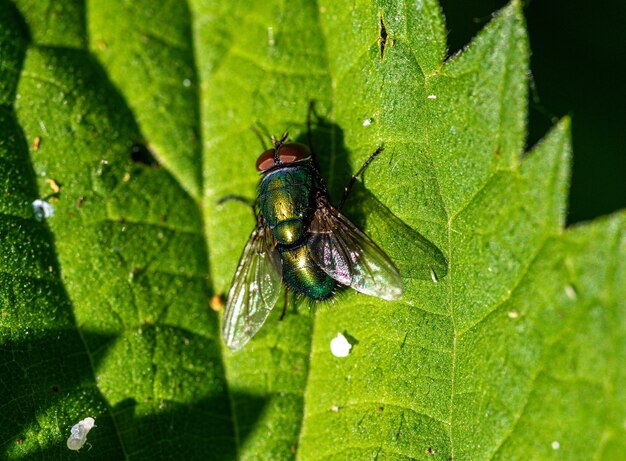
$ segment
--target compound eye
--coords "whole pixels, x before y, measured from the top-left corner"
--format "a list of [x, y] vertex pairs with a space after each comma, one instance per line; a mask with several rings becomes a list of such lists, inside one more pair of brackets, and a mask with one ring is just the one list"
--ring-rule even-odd
[[[280, 147], [278, 158], [279, 157], [279, 164], [286, 164], [298, 161], [307, 158], [311, 156], [310, 150], [306, 145], [298, 143], [287, 143]], [[269, 149], [259, 156], [256, 163], [256, 168], [259, 172], [263, 172], [275, 166], [274, 160], [275, 150], [273, 149]]]
[[269, 149], [259, 156], [256, 162], [256, 168], [259, 172], [263, 172], [274, 166], [274, 155], [275, 149]]
[[310, 150], [306, 145], [298, 143], [285, 143], [280, 149], [279, 154], [279, 158], [281, 163], [291, 163], [300, 160], [304, 159], [311, 156]]

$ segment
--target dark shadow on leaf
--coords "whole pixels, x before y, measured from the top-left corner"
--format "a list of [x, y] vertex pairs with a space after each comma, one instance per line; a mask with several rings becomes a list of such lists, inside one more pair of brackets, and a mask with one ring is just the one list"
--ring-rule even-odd
[[[76, 330], [71, 329], [49, 329], [38, 333], [34, 331], [20, 340], [4, 341], [0, 350], [0, 363], [2, 367], [0, 378], [3, 410], [0, 414], [0, 451], [5, 459], [75, 459], [75, 454], [66, 447], [66, 441], [70, 433], [71, 426], [87, 416], [98, 416], [98, 424], [110, 423], [110, 416], [103, 396], [95, 385], [91, 366], [82, 341]], [[107, 446], [102, 455], [93, 459], [116, 459], [123, 456], [116, 434], [110, 434], [107, 438]], [[99, 335], [98, 342], [110, 342], [114, 337]], [[76, 414], [82, 406], [84, 413]]]
[[130, 156], [133, 162], [137, 164], [146, 166], [154, 168], [158, 168], [161, 166], [159, 162], [154, 155], [154, 154], [145, 144], [141, 143], [135, 143], [131, 148]]
[[3, 50], [2, 55], [2, 65], [3, 69], [2, 76], [3, 80], [2, 84], [2, 103], [6, 104], [15, 98], [17, 85], [22, 69], [27, 45], [31, 40], [31, 36], [29, 28], [24, 18], [19, 12], [13, 2], [7, 1], [0, 1], [0, 11], [2, 11], [0, 22], [0, 28], [4, 34], [0, 38], [0, 48]]
[[[2, 218], [0, 228], [0, 246], [2, 250], [4, 271], [0, 275], [0, 394], [2, 398], [0, 417], [0, 459], [75, 459], [75, 453], [69, 452], [65, 444], [71, 426], [94, 412], [109, 414], [105, 399], [96, 386], [93, 368], [90, 362], [83, 337], [78, 332], [69, 297], [60, 279], [60, 267], [55, 250], [54, 238], [46, 222], [8, 213]], [[2, 114], [3, 126], [11, 133], [9, 149], [0, 152], [1, 162], [9, 162], [13, 167], [7, 178], [6, 188], [27, 205], [39, 195], [32, 166], [29, 162], [27, 144], [21, 128], [12, 114]], [[109, 440], [107, 455], [97, 459], [116, 459], [122, 456], [120, 446]], [[94, 340], [101, 344], [110, 343], [115, 335], [99, 334]]]
[[240, 443], [245, 445], [245, 442], [257, 425], [257, 423], [261, 418], [270, 397], [263, 397], [256, 395], [246, 394], [238, 392], [231, 392], [231, 397], [237, 408], [236, 407], [238, 435]]
[[[117, 404], [113, 409], [118, 425], [127, 429], [121, 434], [127, 453], [132, 453], [134, 459], [192, 459], [223, 460], [236, 458], [235, 442], [232, 430], [233, 422], [223, 415], [228, 415], [230, 411], [228, 401], [221, 397], [205, 398], [189, 404], [169, 401], [137, 402], [133, 399], [127, 399]], [[247, 407], [251, 416], [250, 427], [254, 425], [264, 406], [264, 400], [250, 396], [234, 394], [233, 401], [250, 403]], [[198, 421], [189, 417], [192, 412], [197, 414], [198, 410], [206, 415], [206, 419]], [[239, 433], [239, 439], [244, 442], [247, 433]], [[149, 411], [153, 411], [158, 408], [157, 412], [145, 415]]]
[[[163, 350], [173, 358], [158, 366], [169, 366], [158, 383], [131, 377], [154, 372], [156, 366], [139, 369], [133, 360], [131, 344], [122, 360], [128, 374], [128, 388], [110, 382], [111, 376], [101, 373], [104, 361], [120, 359], [112, 354], [113, 345], [125, 340], [131, 328], [91, 333], [76, 322], [72, 302], [60, 275], [62, 267], [57, 260], [57, 246], [46, 222], [8, 214], [0, 228], [0, 246], [8, 262], [0, 279], [0, 459], [77, 459], [78, 455], [100, 460], [135, 459], [185, 459], [189, 455], [199, 459], [234, 459], [235, 443], [231, 411], [223, 377], [217, 340], [207, 336], [205, 342], [197, 346], [198, 368], [213, 371], [210, 398], [198, 390], [198, 396], [187, 393], [185, 403], [168, 401], [138, 402], [128, 399], [112, 408], [111, 403], [135, 395], [174, 394], [172, 387], [196, 387], [185, 367], [169, 342]], [[47, 54], [55, 59], [55, 65], [72, 69], [85, 87], [98, 88], [92, 103], [111, 115], [111, 124], [119, 126], [131, 124], [132, 139], [142, 139], [129, 108], [98, 62], [86, 50], [46, 47]], [[0, 151], [1, 160], [15, 166], [8, 175], [3, 193], [10, 191], [17, 197], [14, 209], [21, 210], [40, 195], [24, 135], [11, 110], [3, 110], [0, 114], [13, 125], [4, 125], [15, 145]], [[72, 425], [89, 416], [96, 417], [96, 426], [89, 434], [86, 445], [79, 454], [68, 449], [66, 443]], [[99, 175], [102, 193], [110, 196], [123, 179], [123, 172], [134, 165], [130, 159]], [[174, 339], [181, 339], [175, 327], [157, 325]], [[97, 158], [96, 167], [107, 165]], [[115, 375], [124, 383], [127, 376]], [[154, 335], [155, 326], [145, 333]], [[73, 276], [69, 270], [65, 275], [69, 280]], [[260, 402], [253, 408], [262, 409]], [[207, 352], [207, 342], [213, 345]]]
[[[23, 340], [3, 342], [0, 352], [0, 362], [3, 366], [0, 383], [4, 409], [0, 416], [0, 451], [2, 459], [76, 459], [76, 453], [65, 447], [71, 426], [87, 416], [96, 417], [96, 427], [88, 434], [87, 443], [80, 453], [89, 451], [89, 459], [103, 460], [122, 459], [132, 455], [132, 459], [196, 459], [219, 460], [236, 458], [236, 449], [230, 405], [225, 394], [203, 398], [188, 403], [148, 399], [142, 402], [128, 398], [111, 407], [94, 382], [92, 366], [98, 370], [98, 363], [90, 363], [83, 344], [102, 344], [105, 349], [115, 344], [117, 336], [83, 333], [81, 338], [74, 328], [45, 330], [41, 335], [31, 335]], [[243, 444], [263, 413], [266, 401], [260, 397], [236, 392], [230, 397], [238, 404], [239, 442]], [[41, 439], [42, 434], [46, 434], [44, 444]], [[98, 355], [106, 357], [106, 350]]]
[[[350, 153], [345, 145], [343, 131], [338, 125], [315, 113], [313, 114], [312, 119], [311, 135], [313, 146], [310, 146], [314, 152], [318, 168], [327, 188], [333, 204], [338, 205], [341, 199], [344, 188], [348, 183], [353, 173], [349, 160]], [[308, 145], [309, 142], [306, 130], [295, 140]]]
[[375, 230], [376, 234], [394, 236], [383, 248], [397, 266], [403, 278], [424, 280], [441, 279], [448, 274], [448, 263], [442, 251], [434, 244], [395, 215], [368, 190], [363, 187], [361, 183], [357, 183], [354, 188], [347, 203], [346, 215], [355, 216], [354, 222], [363, 229], [366, 220], [369, 228]]

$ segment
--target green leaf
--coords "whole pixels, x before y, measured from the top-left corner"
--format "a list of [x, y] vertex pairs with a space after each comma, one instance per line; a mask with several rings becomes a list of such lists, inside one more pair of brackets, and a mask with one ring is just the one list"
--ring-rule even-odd
[[[355, 2], [156, 2], [111, 0], [96, 2], [0, 0], [0, 211], [0, 386], [4, 398], [0, 413], [0, 451], [6, 459], [76, 459], [65, 443], [72, 425], [89, 416], [97, 418], [83, 455], [95, 459], [528, 459], [622, 459], [626, 453], [624, 371], [620, 364], [626, 360], [625, 213], [564, 230], [570, 159], [569, 119], [565, 119], [525, 155], [528, 46], [520, 1], [503, 8], [462, 53], [447, 59], [443, 16], [435, 0]], [[359, 181], [347, 205], [347, 214], [391, 255], [403, 275], [406, 293], [399, 302], [387, 302], [346, 290], [322, 305], [298, 301], [280, 322], [278, 308], [244, 350], [230, 354], [219, 340], [219, 316], [208, 308], [212, 294], [225, 294], [254, 221], [248, 208], [235, 202], [216, 203], [229, 193], [254, 198], [259, 178], [253, 163], [262, 149], [249, 124], [278, 135], [288, 128], [292, 139], [307, 141], [307, 105], [315, 99], [312, 136], [322, 172], [336, 204], [350, 176], [381, 143], [386, 147]], [[354, 344], [347, 358], [333, 357], [328, 343], [340, 331]], [[55, 213], [42, 219], [32, 206], [36, 199], [48, 201]]]

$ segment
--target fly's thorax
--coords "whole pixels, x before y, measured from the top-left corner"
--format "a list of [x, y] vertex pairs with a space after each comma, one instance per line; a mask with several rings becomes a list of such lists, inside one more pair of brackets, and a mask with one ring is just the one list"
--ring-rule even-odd
[[291, 289], [312, 299], [317, 300], [323, 300], [331, 297], [337, 285], [335, 281], [328, 275], [315, 263], [310, 254], [308, 247], [304, 244], [289, 248], [279, 247], [283, 266], [282, 268], [283, 280]]
[[314, 178], [311, 166], [309, 162], [273, 170], [266, 174], [261, 181], [259, 193], [259, 211], [278, 242], [284, 245], [292, 245], [300, 240], [306, 231], [306, 223], [313, 210]]

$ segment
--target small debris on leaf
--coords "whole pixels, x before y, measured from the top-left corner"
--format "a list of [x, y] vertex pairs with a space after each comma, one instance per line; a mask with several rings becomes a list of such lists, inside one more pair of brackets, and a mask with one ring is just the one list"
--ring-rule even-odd
[[61, 189], [61, 187], [55, 180], [51, 178], [47, 178], [46, 181], [50, 186], [54, 193], [59, 193]]
[[80, 421], [71, 428], [71, 434], [67, 441], [67, 447], [71, 450], [79, 451], [81, 447], [82, 448], [86, 441], [87, 435], [91, 429], [95, 426], [95, 419], [91, 417], [88, 417]]
[[215, 295], [211, 297], [209, 304], [212, 310], [216, 311], [217, 312], [223, 309], [224, 305], [223, 297], [219, 295]]
[[45, 218], [51, 217], [54, 213], [54, 209], [52, 205], [46, 201], [39, 199], [37, 199], [32, 202], [32, 206], [35, 214], [35, 218], [39, 221]]

